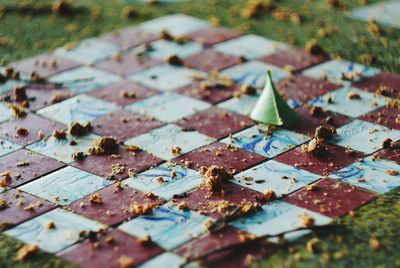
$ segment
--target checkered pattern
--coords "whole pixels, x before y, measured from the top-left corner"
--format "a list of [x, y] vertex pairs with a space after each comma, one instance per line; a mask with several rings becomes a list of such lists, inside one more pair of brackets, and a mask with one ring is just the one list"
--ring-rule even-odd
[[[243, 35], [224, 28], [216, 28], [201, 20], [183, 15], [170, 15], [94, 39], [85, 40], [73, 47], [56, 49], [55, 53], [41, 55], [12, 65], [27, 74], [35, 70], [63, 88], [49, 88], [45, 86], [28, 87], [27, 95], [32, 98], [26, 119], [16, 119], [5, 101], [0, 102], [0, 173], [11, 171], [11, 176], [0, 188], [0, 199], [7, 202], [9, 208], [0, 211], [0, 227], [9, 235], [85, 267], [105, 266], [118, 267], [118, 259], [122, 256], [133, 258], [140, 267], [179, 266], [186, 257], [207, 252], [210, 248], [241, 242], [240, 236], [274, 234], [300, 227], [302, 215], [307, 214], [315, 218], [315, 224], [327, 224], [334, 218], [341, 217], [369, 201], [400, 186], [400, 178], [396, 155], [381, 145], [385, 139], [400, 140], [398, 113], [385, 105], [396, 92], [389, 96], [378, 96], [365, 80], [378, 85], [399, 85], [400, 76], [386, 73], [360, 64], [310, 56], [303, 50], [255, 35]], [[259, 95], [235, 94], [243, 83], [262, 88], [265, 82], [265, 71], [272, 69], [277, 88], [302, 118], [302, 123], [290, 129], [279, 128], [266, 136], [259, 125], [247, 117]], [[224, 202], [239, 204], [244, 201], [261, 204], [261, 211], [232, 221], [217, 233], [206, 233], [205, 223], [221, 218], [224, 213], [209, 209], [210, 202]], [[329, 157], [321, 159], [305, 153], [298, 147], [310, 140], [316, 126], [334, 124], [338, 133], [329, 148]], [[213, 195], [204, 187], [199, 167], [219, 164], [235, 175], [225, 186], [226, 192], [222, 195]], [[266, 244], [240, 252], [233, 250], [203, 262], [204, 267], [227, 263], [244, 264], [248, 252], [259, 258], [270, 255], [278, 245], [272, 240]], [[72, 153], [86, 151], [102, 135], [115, 136], [121, 143], [119, 157], [90, 155], [80, 162], [71, 158]], [[201, 90], [199, 81], [215, 70], [233, 79], [236, 84], [226, 89], [213, 89], [210, 94]], [[82, 137], [67, 136], [63, 141], [50, 136], [53, 129], [63, 130], [73, 121], [92, 122], [93, 132]], [[159, 35], [163, 28], [178, 36], [185, 35], [192, 41], [181, 45], [160, 39]], [[130, 210], [131, 203], [142, 204], [148, 203], [159, 206], [147, 215], [139, 215]], [[163, 63], [165, 56], [177, 53], [185, 62], [185, 68]], [[310, 115], [312, 105], [323, 107], [331, 120], [328, 124], [324, 117]], [[17, 80], [0, 85], [0, 94], [8, 97]], [[270, 203], [262, 197], [267, 190], [274, 190], [281, 199]], [[91, 232], [98, 232], [105, 225], [109, 226], [108, 233], [100, 232], [97, 238], [98, 247], [92, 247]], [[125, 163], [125, 169], [115, 176], [110, 176], [110, 165]], [[70, 92], [67, 99], [57, 103], [49, 101], [53, 94]], [[132, 153], [123, 149], [124, 145], [139, 145], [144, 151]], [[151, 49], [141, 56], [136, 55], [139, 47], [151, 43]], [[22, 137], [16, 134], [17, 127], [26, 127], [29, 135]], [[298, 232], [288, 235], [287, 239], [296, 239], [308, 232]], [[100, 203], [90, 201], [93, 193], [104, 197]], [[351, 71], [359, 75], [352, 81], [343, 78]], [[189, 208], [182, 210], [176, 202], [184, 201]], [[316, 191], [308, 191], [305, 186], [315, 184]], [[47, 63], [55, 60], [57, 64], [51, 68]], [[349, 148], [356, 151], [350, 155], [345, 153]], [[120, 187], [112, 179], [122, 180]], [[150, 235], [152, 242], [142, 242]], [[181, 149], [173, 153], [172, 148], [177, 146]], [[287, 71], [286, 65], [292, 66], [291, 73]], [[50, 222], [54, 223], [55, 228], [48, 228]]]

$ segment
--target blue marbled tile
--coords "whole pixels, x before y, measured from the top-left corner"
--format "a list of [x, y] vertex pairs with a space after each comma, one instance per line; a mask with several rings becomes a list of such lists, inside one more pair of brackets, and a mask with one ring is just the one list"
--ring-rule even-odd
[[47, 107], [37, 111], [37, 113], [54, 120], [68, 125], [72, 122], [78, 122], [85, 123], [94, 120], [111, 112], [117, 111], [120, 108], [116, 105], [87, 95], [81, 95], [70, 98], [64, 101]]
[[158, 18], [145, 22], [140, 25], [140, 28], [144, 30], [149, 32], [159, 34], [162, 30], [166, 30], [171, 34], [179, 36], [210, 27], [210, 24], [206, 21], [193, 17], [181, 14], [172, 14], [174, 15], [169, 15]]
[[170, 91], [178, 88], [183, 87], [193, 82], [193, 77], [199, 75], [203, 76], [204, 74], [198, 71], [193, 70], [186, 68], [179, 67], [165, 64], [166, 65], [161, 65], [150, 68], [141, 72], [136, 73], [130, 76], [129, 79], [142, 84], [150, 88], [159, 90], [164, 91]]
[[288, 194], [303, 187], [304, 186], [317, 180], [322, 176], [311, 173], [292, 166], [287, 165], [273, 160], [270, 160], [255, 167], [235, 175], [233, 181], [238, 184], [263, 193], [267, 190], [272, 190], [279, 196]]
[[242, 95], [238, 98], [235, 97], [221, 103], [217, 105], [221, 108], [238, 113], [244, 115], [248, 116], [251, 112], [255, 105], [260, 95], [256, 94], [257, 95]]
[[166, 92], [156, 95], [137, 102], [126, 107], [134, 112], [142, 114], [147, 116], [156, 118], [159, 120], [167, 122], [172, 122], [191, 115], [204, 110], [212, 106], [205, 102], [186, 96], [182, 95], [172, 92]]
[[165, 249], [170, 250], [175, 248], [191, 240], [195, 237], [205, 233], [205, 229], [204, 224], [209, 218], [190, 210], [180, 210], [168, 203], [158, 208], [154, 209], [153, 213], [149, 215], [142, 215], [119, 226], [121, 230], [138, 237], [142, 237], [149, 235], [153, 241]]
[[111, 184], [112, 182], [103, 178], [73, 167], [68, 166], [27, 184], [24, 185], [18, 188], [31, 194], [61, 205], [69, 204], [83, 197], [107, 186]]
[[118, 47], [110, 43], [92, 38], [94, 39], [88, 39], [81, 42], [76, 45], [76, 47], [70, 48], [61, 47], [55, 50], [56, 55], [82, 63], [87, 64], [93, 64], [100, 61], [110, 57], [118, 51]]
[[[284, 232], [296, 229], [303, 226], [302, 216], [306, 213], [315, 220], [315, 225], [325, 225], [331, 223], [331, 218], [307, 210], [282, 201], [276, 201], [274, 202], [263, 206], [261, 211], [251, 216], [239, 219], [231, 223], [233, 226], [257, 236], [262, 236], [267, 234], [274, 235]], [[285, 235], [285, 238], [290, 239], [295, 239], [309, 232], [307, 231], [300, 231]]]
[[[150, 152], [152, 154], [165, 160], [169, 160], [180, 155], [188, 152], [210, 143], [214, 141], [214, 139], [200, 133], [196, 131], [183, 131], [181, 127], [173, 124], [170, 124], [141, 135], [133, 138], [126, 141], [125, 144], [130, 145], [137, 145], [146, 151]], [[178, 145], [181, 149], [181, 153], [179, 154], [173, 154], [171, 148]]]
[[400, 140], [400, 131], [387, 128], [383, 126], [360, 120], [355, 120], [350, 123], [343, 126], [337, 129], [337, 134], [333, 142], [344, 147], [349, 147], [356, 150], [369, 154], [382, 148], [382, 144], [385, 139], [389, 138], [395, 141]]
[[93, 90], [115, 82], [118, 82], [121, 78], [115, 74], [111, 74], [105, 71], [91, 67], [87, 66], [82, 66], [74, 69], [65, 71], [55, 75], [48, 80], [53, 83], [59, 83], [66, 87], [73, 92], [77, 94], [86, 93]]
[[202, 46], [198, 43], [194, 42], [187, 42], [183, 44], [179, 44], [175, 42], [164, 40], [159, 40], [151, 43], [151, 48], [145, 53], [153, 58], [163, 61], [170, 55], [176, 55], [181, 58], [185, 58], [198, 53], [203, 50]]
[[306, 135], [283, 129], [278, 129], [268, 136], [267, 136], [259, 130], [258, 126], [254, 126], [237, 133], [230, 137], [224, 139], [222, 142], [232, 144], [236, 146], [247, 150], [264, 156], [270, 158], [272, 158], [288, 150], [309, 140], [310, 138]]
[[0, 138], [0, 156], [2, 156], [17, 150], [20, 148], [21, 148], [21, 146], [17, 144], [7, 140]]
[[0, 102], [0, 123], [4, 121], [7, 121], [13, 118], [13, 112], [8, 108], [8, 104], [4, 102]]
[[140, 268], [157, 268], [162, 267], [177, 268], [181, 267], [182, 264], [185, 263], [185, 259], [184, 259], [178, 255], [168, 252], [164, 252], [166, 253], [161, 254], [139, 266], [137, 267]]
[[[5, 232], [8, 235], [16, 238], [28, 244], [36, 244], [43, 250], [52, 253], [58, 252], [79, 241], [81, 231], [97, 231], [103, 226], [101, 224], [86, 218], [65, 210], [59, 208], [41, 215], [26, 222], [21, 224], [16, 227]], [[55, 223], [55, 228], [50, 229], [45, 226], [50, 222]]]
[[[387, 101], [387, 98], [375, 96], [375, 94], [361, 90], [356, 88], [348, 87], [344, 87], [328, 93], [315, 99], [310, 101], [309, 104], [314, 106], [318, 106], [322, 107], [327, 110], [343, 114], [347, 116], [354, 117], [358, 117], [364, 114], [374, 110], [385, 105]], [[355, 93], [359, 95], [361, 99], [351, 99], [347, 96], [352, 93]], [[329, 97], [332, 99], [333, 103], [328, 103], [325, 99]]]
[[0, 95], [2, 95], [9, 92], [13, 90], [14, 87], [19, 85], [23, 85], [26, 84], [20, 81], [14, 80], [9, 80], [5, 83], [0, 83]]
[[232, 55], [237, 56], [242, 56], [250, 60], [257, 59], [289, 48], [287, 45], [273, 40], [267, 39], [263, 37], [256, 35], [250, 34], [231, 40], [215, 45], [215, 49], [223, 53]]
[[275, 66], [257, 61], [250, 61], [245, 63], [231, 67], [222, 71], [221, 74], [229, 77], [233, 79], [236, 83], [241, 84], [245, 84], [252, 85], [258, 88], [263, 88], [265, 84], [266, 75], [268, 70], [271, 70], [273, 74], [273, 79], [275, 83], [290, 76], [290, 73], [285, 70]]
[[[198, 172], [191, 169], [182, 167], [179, 165], [173, 165], [170, 163], [165, 163], [137, 175], [124, 181], [129, 186], [144, 192], [152, 192], [156, 195], [167, 200], [172, 199], [174, 195], [185, 193], [195, 188], [201, 184], [202, 180], [202, 176]], [[163, 178], [164, 182], [160, 183], [158, 180], [159, 176]], [[171, 172], [175, 172], [175, 176], [173, 178]]]
[[[346, 84], [348, 85], [352, 82], [343, 79], [343, 74], [356, 73], [360, 74], [360, 76], [364, 78], [373, 76], [381, 72], [380, 70], [375, 68], [360, 64], [343, 60], [332, 60], [327, 62], [317, 65], [304, 71], [303, 74], [318, 79], [327, 79], [332, 82], [340, 84]], [[361, 79], [357, 78], [352, 81], [357, 81]]]
[[[372, 157], [368, 157], [361, 162], [357, 162], [346, 167], [330, 175], [330, 177], [364, 188], [371, 191], [377, 192], [383, 194], [392, 190], [400, 186], [400, 167], [397, 163], [381, 159], [376, 160], [372, 160]], [[391, 171], [394, 171], [393, 175], [390, 175]]]
[[390, 1], [385, 1], [373, 4], [363, 7], [357, 8], [352, 11], [351, 16], [360, 20], [369, 21], [373, 19], [380, 23], [389, 25], [395, 27], [400, 28], [400, 18], [399, 14], [400, 6], [400, 1], [396, 0]]

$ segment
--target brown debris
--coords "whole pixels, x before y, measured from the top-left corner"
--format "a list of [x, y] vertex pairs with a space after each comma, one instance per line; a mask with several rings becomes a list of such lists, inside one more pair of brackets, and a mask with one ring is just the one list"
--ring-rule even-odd
[[245, 84], [241, 86], [241, 89], [240, 89], [243, 94], [250, 95], [255, 95], [257, 93], [257, 89], [253, 86], [251, 85]]
[[9, 206], [9, 205], [6, 200], [0, 199], [0, 211], [4, 210], [10, 207]]
[[66, 0], [57, 0], [53, 2], [52, 8], [52, 12], [56, 14], [65, 14], [71, 11], [71, 5], [70, 1]]
[[84, 125], [81, 124], [77, 122], [72, 122], [69, 126], [69, 130], [68, 128], [69, 134], [70, 134], [74, 136], [83, 136], [87, 134], [92, 130], [92, 126], [91, 126], [90, 122], [89, 122]]
[[348, 99], [351, 100], [357, 100], [361, 99], [361, 97], [358, 93], [354, 92], [350, 92], [347, 96]]
[[369, 240], [369, 244], [371, 248], [375, 251], [379, 251], [382, 247], [382, 246], [378, 239], [374, 237], [371, 237]]
[[155, 204], [147, 203], [143, 204], [135, 203], [137, 202], [131, 204], [130, 209], [131, 212], [137, 215], [141, 215], [150, 214], [156, 206]]
[[175, 154], [180, 154], [182, 151], [181, 147], [177, 146], [173, 146], [171, 150], [172, 153]]
[[65, 139], [67, 135], [66, 131], [64, 130], [53, 130], [52, 135], [54, 138], [59, 139]]
[[55, 223], [53, 221], [49, 221], [46, 225], [45, 227], [48, 229], [55, 229], [56, 227]]
[[222, 189], [222, 182], [224, 181], [232, 178], [232, 175], [227, 172], [222, 166], [213, 165], [208, 168], [204, 167], [200, 167], [200, 174], [201, 172], [204, 177], [207, 188], [211, 191], [218, 191]]
[[26, 88], [23, 86], [15, 86], [13, 90], [13, 96], [15, 100], [15, 101], [20, 102], [27, 101], [28, 99], [28, 97], [26, 93]]
[[301, 219], [304, 226], [305, 227], [310, 227], [314, 225], [315, 221], [315, 219], [309, 215], [309, 214], [305, 212], [305, 213], [301, 215]]
[[315, 154], [314, 155], [322, 157], [322, 156], [326, 155], [327, 151], [327, 150], [323, 142], [323, 140], [317, 138], [313, 138], [310, 142], [301, 146], [301, 150], [304, 152], [309, 153]]
[[23, 107], [21, 105], [13, 103], [9, 103], [11, 104], [8, 104], [8, 109], [9, 107], [12, 111], [15, 117], [19, 119], [22, 118], [26, 117], [27, 113]]
[[36, 245], [32, 245], [26, 244], [17, 251], [15, 259], [19, 261], [25, 260], [31, 256], [39, 250], [38, 246]]
[[170, 55], [165, 58], [165, 62], [172, 65], [181, 66], [184, 64], [183, 60], [178, 56], [175, 54], [171, 54], [173, 55]]
[[89, 202], [93, 204], [102, 204], [103, 202], [103, 198], [101, 194], [97, 193], [93, 194], [92, 194], [89, 199]]
[[314, 134], [314, 138], [319, 139], [323, 141], [327, 141], [332, 140], [334, 136], [336, 133], [336, 129], [331, 127], [332, 128], [329, 128], [324, 126], [320, 126], [318, 127], [317, 127]]
[[320, 45], [316, 39], [312, 39], [306, 43], [306, 50], [309, 54], [314, 55], [325, 55], [327, 54], [323, 48]]
[[29, 132], [26, 128], [20, 127], [19, 126], [16, 130], [16, 134], [19, 136], [28, 136], [29, 134]]
[[106, 154], [111, 154], [118, 150], [118, 145], [117, 141], [113, 138], [108, 136], [104, 136], [96, 140], [95, 146], [92, 147], [88, 149], [88, 152], [91, 154], [99, 155]]
[[264, 197], [265, 197], [267, 201], [274, 201], [277, 197], [275, 191], [271, 189], [269, 189], [264, 192]]
[[134, 259], [128, 256], [124, 255], [123, 255], [119, 257], [118, 262], [121, 268], [131, 268], [135, 266], [135, 262]]
[[320, 117], [325, 116], [326, 112], [325, 111], [322, 107], [316, 106], [312, 106], [310, 110], [310, 115], [314, 117]]
[[65, 100], [71, 97], [73, 97], [73, 94], [70, 92], [63, 91], [59, 91], [59, 92], [54, 93], [50, 99], [50, 103], [53, 104], [55, 104]]
[[246, 7], [241, 11], [241, 16], [245, 18], [255, 18], [259, 16], [272, 10], [275, 7], [269, 2], [271, 1], [256, 0], [252, 0], [254, 1], [250, 1]]
[[87, 155], [82, 152], [74, 152], [71, 156], [73, 160], [80, 161], [84, 160], [84, 159], [86, 156]]

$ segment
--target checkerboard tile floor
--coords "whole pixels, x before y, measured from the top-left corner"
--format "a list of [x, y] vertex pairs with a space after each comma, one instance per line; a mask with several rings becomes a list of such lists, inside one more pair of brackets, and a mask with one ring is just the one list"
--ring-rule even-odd
[[[276, 234], [302, 226], [303, 217], [312, 217], [315, 225], [323, 225], [347, 214], [377, 197], [400, 186], [399, 150], [400, 130], [398, 109], [387, 105], [399, 97], [400, 75], [388, 73], [356, 63], [308, 54], [304, 49], [296, 48], [260, 36], [235, 32], [186, 15], [170, 15], [81, 42], [72, 47], [64, 47], [10, 65], [26, 76], [35, 71], [48, 79], [49, 84], [25, 84], [28, 101], [25, 118], [16, 118], [10, 104], [21, 103], [13, 90], [15, 86], [27, 83], [13, 80], [0, 84], [0, 230], [24, 242], [37, 244], [39, 248], [84, 267], [104, 266], [119, 267], [123, 261], [132, 261], [140, 267], [177, 267], [186, 262], [185, 258], [195, 258], [209, 252], [212, 248], [232, 245], [253, 237]], [[247, 118], [265, 82], [265, 72], [271, 68], [277, 89], [300, 116], [301, 123], [289, 129], [278, 128], [265, 133], [264, 127]], [[249, 245], [241, 252], [232, 247], [223, 254], [216, 254], [200, 260], [200, 265], [212, 267], [231, 264], [245, 267], [248, 253], [256, 260], [272, 254], [279, 246], [275, 238]], [[338, 129], [334, 138], [327, 146], [329, 154], [323, 157], [304, 152], [301, 147], [309, 142], [317, 127], [321, 125]], [[232, 178], [222, 184], [223, 192], [212, 193], [203, 182], [202, 166], [220, 165], [232, 174]], [[90, 154], [88, 150], [100, 136], [113, 136], [121, 143], [113, 155]], [[79, 138], [69, 134], [63, 139], [54, 138], [53, 130], [64, 131], [72, 122], [91, 123], [92, 130]], [[206, 227], [244, 205], [249, 204], [258, 211], [236, 215], [221, 228], [209, 232]], [[182, 44], [160, 38], [164, 29], [177, 37], [186, 36], [189, 42]], [[164, 58], [175, 53], [184, 61], [184, 66], [169, 65]], [[253, 96], [241, 92], [241, 84], [251, 84], [257, 88]], [[285, 236], [292, 241], [308, 231], [298, 231]], [[88, 154], [84, 159], [77, 159], [71, 155], [80, 152]], [[266, 193], [275, 192], [279, 200], [271, 201]], [[387, 88], [383, 95], [378, 89], [383, 86]], [[218, 78], [230, 83], [220, 85]], [[140, 146], [141, 151], [127, 150]]]

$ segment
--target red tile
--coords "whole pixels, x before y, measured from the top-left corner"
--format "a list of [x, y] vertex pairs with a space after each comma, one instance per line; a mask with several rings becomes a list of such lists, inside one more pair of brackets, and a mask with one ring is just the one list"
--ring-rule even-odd
[[101, 36], [100, 39], [112, 43], [116, 45], [122, 49], [127, 49], [139, 46], [140, 45], [147, 44], [160, 38], [158, 36], [151, 33], [145, 32], [134, 26], [134, 27], [125, 28], [125, 29]]
[[47, 77], [63, 71], [77, 67], [81, 64], [68, 59], [63, 58], [59, 56], [48, 54], [43, 54], [34, 57], [22, 60], [13, 64], [10, 66], [23, 73], [30, 74], [35, 71], [37, 73], [41, 76]]
[[70, 248], [61, 254], [60, 257], [78, 265], [83, 268], [101, 267], [116, 268], [124, 267], [119, 263], [119, 259], [124, 256], [133, 259], [135, 266], [140, 264], [162, 253], [162, 249], [152, 243], [146, 244], [141, 243], [138, 239], [118, 230], [111, 229], [105, 234], [100, 236], [97, 241], [92, 241], [86, 240]]
[[126, 54], [121, 57], [121, 59], [111, 59], [100, 63], [95, 66], [99, 68], [118, 75], [127, 76], [134, 73], [142, 71], [149, 68], [160, 64], [161, 62], [151, 58], [144, 56], [139, 56], [131, 54]]
[[[164, 161], [143, 151], [138, 152], [134, 152], [119, 148], [120, 149], [114, 153], [116, 154], [108, 155], [90, 155], [82, 160], [73, 162], [72, 166], [76, 167], [95, 174], [99, 176], [114, 179], [123, 179], [128, 177], [129, 170], [132, 169], [133, 172], [138, 173], [143, 171], [151, 167], [159, 164]], [[117, 174], [112, 174], [112, 168], [114, 164], [114, 166], [118, 165], [124, 168]]]
[[299, 72], [314, 65], [319, 64], [329, 59], [329, 56], [319, 55], [313, 55], [308, 53], [305, 49], [299, 48], [294, 48], [267, 56], [261, 59], [261, 61], [278, 66], [282, 68], [290, 68], [294, 72]]
[[127, 186], [122, 186], [122, 189], [116, 188], [115, 184], [107, 187], [93, 194], [100, 194], [102, 198], [102, 203], [90, 203], [90, 195], [83, 199], [78, 200], [68, 206], [71, 209], [86, 217], [93, 219], [108, 225], [114, 225], [128, 219], [129, 219], [139, 216], [130, 210], [130, 206], [134, 203], [143, 204], [148, 204], [161, 205], [164, 201], [159, 198], [153, 198], [153, 199], [146, 197], [144, 193], [139, 192]]
[[[63, 124], [49, 120], [33, 114], [28, 114], [26, 117], [7, 122], [0, 125], [0, 136], [21, 145], [26, 145], [37, 141], [41, 139], [39, 133], [43, 133], [44, 137], [50, 136], [55, 129], [60, 130], [68, 128]], [[17, 134], [17, 128], [24, 128], [29, 132], [25, 135]]]
[[117, 112], [108, 114], [92, 122], [93, 130], [97, 134], [105, 136], [112, 136], [121, 141], [124, 141], [128, 139], [150, 131], [163, 125], [161, 122], [148, 118], [144, 116], [135, 114], [128, 111], [119, 111]]
[[188, 118], [184, 118], [177, 123], [187, 128], [193, 128], [206, 135], [218, 139], [222, 138], [251, 126], [255, 123], [247, 117], [220, 109], [216, 108], [212, 108], [196, 114]]
[[208, 167], [214, 165], [218, 165], [222, 166], [229, 172], [233, 173], [237, 173], [243, 170], [251, 167], [267, 159], [262, 156], [255, 154], [245, 150], [236, 148], [234, 149], [230, 149], [227, 144], [217, 142], [211, 144], [195, 150], [171, 160], [174, 162], [179, 163], [183, 165], [188, 160], [190, 164], [189, 167], [193, 169], [198, 169], [202, 166]]
[[399, 164], [400, 164], [400, 141], [396, 142], [395, 141], [394, 145], [389, 148], [384, 149], [378, 152], [377, 155], [378, 156], [395, 162]]
[[202, 88], [200, 83], [197, 82], [181, 88], [175, 90], [179, 93], [201, 100], [212, 104], [216, 104], [223, 101], [233, 97], [234, 93], [240, 89], [239, 85], [234, 85], [230, 87], [222, 86], [215, 86], [207, 88]]
[[312, 114], [312, 108], [305, 105], [295, 110], [299, 118], [298, 123], [294, 126], [289, 129], [306, 135], [313, 136], [317, 127], [321, 126], [338, 128], [350, 122], [349, 118], [343, 115], [328, 111], [325, 111], [321, 114]]
[[361, 189], [354, 186], [329, 179], [323, 179], [316, 183], [316, 188], [313, 190], [306, 190], [305, 188], [290, 195], [283, 200], [287, 202], [333, 218], [341, 217], [349, 213], [349, 212], [370, 201], [376, 197], [376, 195], [367, 191]]
[[345, 151], [346, 149], [343, 147], [331, 144], [326, 144], [327, 152], [324, 156], [317, 156], [311, 153], [303, 152], [300, 147], [289, 151], [275, 158], [275, 160], [289, 165], [298, 167], [304, 170], [314, 173], [322, 175], [326, 175], [330, 174], [351, 164], [355, 162], [360, 158], [364, 158], [364, 154], [358, 152], [354, 152], [354, 155], [346, 154]]
[[[220, 218], [229, 215], [234, 210], [239, 207], [243, 204], [249, 202], [256, 206], [265, 204], [266, 202], [263, 194], [259, 192], [250, 189], [230, 182], [225, 182], [222, 187], [223, 191], [221, 192], [212, 192], [204, 185], [201, 186], [194, 191], [188, 194], [187, 196], [177, 199], [178, 202], [184, 201], [188, 206], [190, 210], [194, 210], [206, 215], [210, 216], [214, 218]], [[226, 207], [225, 211], [221, 211], [215, 206], [221, 201], [225, 201], [229, 202], [233, 206], [229, 207]], [[239, 214], [236, 216], [240, 216]]]
[[48, 211], [56, 207], [55, 205], [47, 201], [28, 194], [14, 189], [8, 191], [0, 194], [0, 201], [4, 201], [7, 203], [7, 207], [4, 209], [0, 209], [0, 231], [4, 230], [28, 220]]
[[53, 159], [33, 152], [27, 150], [21, 149], [0, 158], [0, 175], [8, 171], [11, 173], [12, 180], [8, 182], [8, 187], [16, 187], [40, 177], [58, 169], [64, 166], [64, 164]]
[[387, 72], [383, 72], [379, 74], [377, 74], [377, 75], [367, 79], [362, 80], [358, 82], [353, 83], [353, 86], [362, 89], [366, 90], [370, 92], [377, 92], [378, 89], [382, 87], [386, 87], [386, 92], [384, 95], [389, 97], [396, 98], [400, 98], [400, 74], [389, 73]]
[[280, 81], [277, 85], [277, 89], [284, 97], [302, 102], [306, 102], [319, 96], [323, 95], [340, 87], [340, 86], [322, 80], [318, 80], [305, 76], [300, 75], [296, 76], [292, 76], [284, 80]]
[[[200, 265], [206, 267], [250, 267], [254, 261], [267, 257], [274, 253], [277, 249], [277, 245], [263, 241], [254, 242], [243, 245], [244, 240], [248, 235], [248, 234], [232, 227], [227, 226], [218, 231], [207, 234], [184, 245], [176, 250], [176, 253], [182, 256], [194, 258], [211, 252], [220, 248], [231, 246], [232, 248], [212, 255], [206, 258], [204, 258], [200, 261]], [[242, 244], [241, 246], [232, 247], [232, 246]]]
[[234, 65], [242, 63], [242, 60], [238, 57], [233, 56], [229, 55], [216, 51], [212, 49], [207, 49], [198, 54], [189, 57], [184, 60], [185, 66], [209, 73], [209, 72], [218, 71]]
[[157, 91], [148, 88], [137, 83], [130, 81], [124, 80], [117, 83], [114, 83], [90, 92], [87, 94], [97, 98], [123, 106], [130, 104], [151, 96], [157, 93]]
[[385, 126], [389, 128], [396, 129], [400, 130], [400, 111], [398, 108], [394, 107], [383, 107], [381, 108], [373, 111], [362, 116], [360, 119]]
[[221, 27], [212, 27], [204, 29], [189, 34], [187, 37], [206, 46], [210, 46], [227, 40], [235, 38], [240, 36], [241, 34], [237, 32], [235, 32], [229, 29]]

